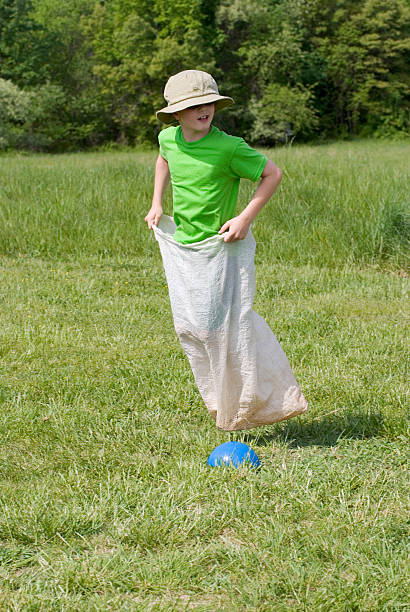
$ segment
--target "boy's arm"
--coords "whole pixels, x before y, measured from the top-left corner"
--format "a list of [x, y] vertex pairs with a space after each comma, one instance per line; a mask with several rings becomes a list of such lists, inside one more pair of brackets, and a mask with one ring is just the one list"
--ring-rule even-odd
[[151, 208], [144, 220], [148, 223], [148, 229], [152, 229], [153, 225], [157, 225], [163, 213], [162, 204], [163, 195], [170, 179], [170, 175], [168, 163], [161, 155], [158, 155], [155, 168], [154, 193]]
[[261, 180], [257, 189], [252, 199], [244, 210], [237, 216], [227, 221], [219, 230], [219, 234], [224, 234], [224, 241], [227, 242], [235, 241], [244, 239], [247, 235], [250, 226], [257, 215], [274, 193], [281, 182], [282, 172], [272, 161], [268, 160], [261, 175]]

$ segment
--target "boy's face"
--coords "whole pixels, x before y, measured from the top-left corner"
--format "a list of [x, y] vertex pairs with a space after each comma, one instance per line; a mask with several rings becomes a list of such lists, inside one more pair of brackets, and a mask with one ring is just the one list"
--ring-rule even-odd
[[215, 106], [214, 102], [209, 104], [204, 104], [193, 106], [178, 112], [174, 113], [174, 117], [178, 120], [182, 128], [205, 134], [209, 132], [215, 110]]

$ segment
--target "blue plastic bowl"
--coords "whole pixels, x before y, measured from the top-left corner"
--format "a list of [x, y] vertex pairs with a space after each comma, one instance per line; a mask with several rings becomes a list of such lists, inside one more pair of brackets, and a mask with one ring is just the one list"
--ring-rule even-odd
[[222, 444], [215, 448], [209, 456], [208, 459], [208, 463], [211, 467], [230, 466], [237, 468], [241, 465], [246, 464], [252, 467], [256, 468], [260, 466], [260, 461], [257, 455], [250, 447], [243, 443], [234, 441], [230, 441]]

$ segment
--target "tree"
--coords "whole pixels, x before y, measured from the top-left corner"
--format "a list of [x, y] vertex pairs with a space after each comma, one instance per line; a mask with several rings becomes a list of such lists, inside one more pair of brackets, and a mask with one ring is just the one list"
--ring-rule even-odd
[[37, 110], [26, 124], [15, 122], [13, 129], [26, 134], [27, 146], [44, 146], [47, 150], [85, 147], [113, 140], [124, 143], [154, 142], [160, 127], [154, 111], [164, 105], [163, 88], [169, 76], [185, 69], [194, 68], [206, 70], [214, 75], [223, 93], [232, 96], [236, 103], [228, 112], [216, 115], [217, 124], [228, 131], [267, 145], [297, 139], [360, 134], [391, 135], [408, 132], [410, 80], [408, 69], [410, 9], [405, 0], [321, 0], [184, 0], [92, 0], [0, 0], [0, 76], [34, 98]]
[[54, 77], [51, 67], [53, 55], [58, 52], [59, 46], [58, 36], [49, 32], [36, 22], [32, 14], [32, 0], [0, 0], [0, 76], [5, 79], [11, 80], [18, 86], [35, 85]]
[[318, 119], [312, 104], [312, 93], [307, 89], [300, 87], [291, 87], [275, 84], [271, 84], [266, 87], [261, 99], [251, 101], [251, 111], [254, 118], [251, 136], [252, 140], [264, 144], [290, 143], [299, 135], [309, 135], [317, 128]]
[[211, 70], [214, 64], [211, 50], [204, 50], [202, 1], [198, 0], [180, 0], [172, 4], [163, 0], [152, 2], [141, 0], [130, 3], [123, 0], [115, 0], [105, 4], [96, 4], [92, 15], [82, 20], [82, 25], [93, 59], [93, 72], [96, 78], [97, 91], [104, 100], [105, 107], [116, 125], [120, 140], [124, 142], [151, 141], [159, 128], [154, 111], [164, 105], [162, 93], [167, 78], [172, 74], [181, 70], [194, 67]]
[[328, 134], [336, 135], [344, 131], [350, 135], [366, 130], [371, 133], [377, 130], [377, 126], [390, 119], [399, 123], [403, 129], [408, 120], [409, 89], [410, 85], [408, 65], [410, 10], [405, 0], [392, 0], [387, 4], [381, 0], [326, 0], [295, 0], [293, 4], [293, 16], [303, 37], [302, 45], [309, 59], [310, 69], [317, 65], [317, 80], [315, 88], [315, 105], [321, 117], [321, 128]]

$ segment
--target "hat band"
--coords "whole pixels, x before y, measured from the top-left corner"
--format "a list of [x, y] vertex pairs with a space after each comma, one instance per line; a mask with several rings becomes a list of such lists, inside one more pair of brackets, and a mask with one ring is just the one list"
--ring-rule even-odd
[[214, 90], [210, 90], [210, 91], [203, 92], [196, 94], [192, 94], [187, 97], [186, 97], [175, 99], [171, 101], [168, 99], [167, 101], [169, 106], [195, 98], [202, 97], [209, 95], [219, 95], [219, 92], [215, 92]]

